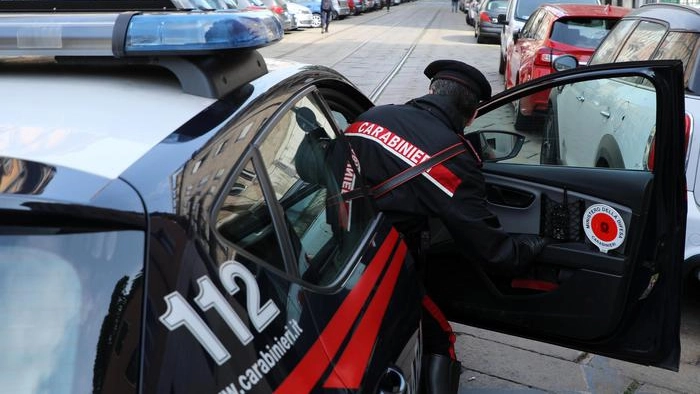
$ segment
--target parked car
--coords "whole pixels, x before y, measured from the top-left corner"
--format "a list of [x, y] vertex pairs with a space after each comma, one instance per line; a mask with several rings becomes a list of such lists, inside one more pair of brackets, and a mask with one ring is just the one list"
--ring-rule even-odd
[[295, 29], [295, 23], [292, 16], [289, 12], [287, 8], [287, 0], [260, 0], [281, 22], [285, 31], [289, 31]]
[[505, 70], [507, 53], [512, 50], [513, 40], [514, 33], [518, 32], [524, 25], [534, 10], [540, 5], [546, 3], [570, 3], [593, 4], [601, 4], [600, 0], [509, 0], [507, 9], [505, 13], [498, 16], [498, 21], [503, 27], [500, 38], [499, 74], [504, 74]]
[[351, 15], [350, 9], [348, 5], [347, 0], [333, 0], [333, 10], [332, 15], [333, 19], [337, 19], [341, 20], [350, 15]]
[[313, 14], [309, 8], [300, 4], [289, 1], [287, 4], [288, 11], [292, 14], [297, 25], [297, 28], [307, 28], [314, 27]]
[[358, 15], [366, 11], [367, 9], [366, 4], [366, 0], [354, 0], [354, 6], [355, 6], [353, 15]]
[[289, 1], [309, 8], [312, 13], [311, 27], [316, 28], [321, 26], [321, 0], [289, 0]]
[[[356, 199], [343, 200], [340, 187], [362, 184], [358, 165], [346, 154], [350, 168], [341, 180], [325, 158], [325, 144], [341, 143], [348, 125], [373, 104], [355, 85], [332, 68], [266, 59], [255, 49], [284, 39], [283, 27], [270, 11], [243, 12], [193, 11], [187, 0], [134, 9], [137, 2], [56, 2], [36, 1], [33, 12], [11, 12], [16, 2], [0, 2], [0, 109], [0, 169], [0, 228], [0, 348], [2, 352], [0, 387], [8, 393], [312, 393], [421, 392], [421, 301], [418, 267], [402, 236], [361, 187]], [[549, 244], [522, 276], [489, 275], [465, 261], [458, 246], [436, 222], [425, 271], [426, 290], [450, 320], [663, 368], [679, 368], [680, 285], [685, 217], [683, 181], [682, 67], [680, 61], [648, 62], [583, 68], [548, 76], [496, 96], [479, 107], [481, 128], [465, 135], [484, 156], [485, 191], [506, 232], [557, 235], [563, 216], [550, 201], [580, 201], [588, 214], [572, 216], [575, 223], [590, 223], [592, 236], [561, 238]], [[494, 130], [487, 116], [511, 108], [513, 98], [583, 82], [614, 80], [624, 74], [646, 79], [654, 117], [656, 165], [653, 172], [498, 162], [519, 153], [525, 136], [509, 133], [508, 117]], [[398, 145], [390, 130], [357, 128], [410, 163], [432, 155], [413, 146]], [[459, 186], [446, 165], [419, 175], [448, 188]], [[573, 133], [592, 134], [589, 124], [572, 124]], [[588, 139], [579, 149], [596, 148]], [[619, 236], [606, 243], [609, 231]]]
[[[580, 64], [586, 64], [595, 49], [617, 22], [631, 10], [627, 8], [607, 5], [587, 4], [543, 4], [535, 10], [522, 29], [514, 33], [514, 43], [506, 56], [505, 87], [509, 88], [555, 71], [552, 66], [552, 61], [561, 55], [568, 54], [575, 56]], [[548, 110], [549, 92], [542, 92], [542, 96], [536, 97], [531, 96], [518, 101], [515, 109], [516, 125], [520, 130], [533, 127]]]
[[354, 0], [347, 0], [348, 7], [350, 11], [350, 15], [357, 15], [357, 12]]
[[[657, 110], [651, 97], [653, 90], [646, 81], [638, 77], [612, 79], [606, 83], [590, 82], [583, 84], [577, 89], [566, 87], [551, 104], [550, 112], [561, 113], [558, 105], [575, 106], [576, 110], [567, 113], [566, 117], [558, 116], [559, 123], [548, 122], [545, 128], [541, 156], [542, 163], [573, 166], [592, 165], [599, 167], [626, 168], [643, 171], [654, 169], [663, 158], [655, 155], [654, 136], [658, 139], [659, 129], [649, 138], [634, 137], [635, 133]], [[700, 196], [698, 190], [700, 186], [700, 139], [694, 132], [696, 119], [700, 119], [700, 9], [670, 4], [649, 4], [634, 10], [623, 18], [600, 44], [588, 64], [592, 65], [654, 59], [678, 59], [683, 60], [685, 92], [685, 137], [687, 148], [676, 153], [684, 158], [687, 193], [687, 230], [685, 236], [685, 255], [684, 277], [695, 284], [700, 277]], [[593, 132], [585, 137], [569, 132], [568, 125], [574, 122], [585, 122]], [[593, 152], [577, 149], [582, 139], [594, 138], [600, 144]], [[561, 68], [575, 66], [578, 62], [574, 56], [563, 56], [554, 63]], [[612, 88], [624, 93], [625, 100], [617, 100], [609, 94]]]
[[482, 0], [476, 15], [474, 22], [474, 33], [477, 43], [485, 43], [489, 39], [499, 39], [503, 25], [498, 24], [498, 15], [504, 13], [507, 8], [508, 0]]
[[475, 26], [476, 19], [478, 18], [478, 10], [483, 0], [472, 0], [467, 3], [466, 11], [466, 20], [467, 24], [471, 26]]

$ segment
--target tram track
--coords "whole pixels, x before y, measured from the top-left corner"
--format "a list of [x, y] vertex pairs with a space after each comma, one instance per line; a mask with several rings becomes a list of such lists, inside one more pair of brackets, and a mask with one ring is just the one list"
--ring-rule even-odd
[[[380, 56], [380, 46], [392, 45], [404, 47], [390, 52], [385, 59], [383, 67], [370, 78], [366, 80], [363, 89], [371, 100], [376, 102], [398, 74], [428, 31], [433, 28], [440, 12], [433, 7], [425, 7], [418, 3], [407, 3], [391, 13], [375, 11], [376, 15], [361, 16], [351, 24], [344, 24], [339, 21], [331, 23], [331, 32], [317, 37], [310, 37], [309, 34], [316, 34], [317, 30], [303, 31], [298, 36], [294, 36], [297, 32], [290, 33], [289, 39], [285, 38], [287, 45], [284, 51], [275, 53], [273, 57], [305, 62], [320, 63], [312, 59], [315, 55], [312, 48], [318, 48], [322, 45], [328, 45], [330, 37], [332, 43], [357, 41], [357, 37], [368, 37], [352, 46], [344, 45], [325, 58], [324, 65], [342, 71], [348, 68], [353, 60]], [[398, 59], [388, 70], [386, 59]], [[408, 37], [406, 31], [407, 24], [417, 31], [412, 31]], [[397, 40], [397, 36], [403, 39], [410, 38], [415, 37], [408, 43]], [[383, 23], [392, 18], [389, 24]], [[305, 61], [308, 57], [312, 61]], [[378, 82], [374, 83], [378, 76]]]

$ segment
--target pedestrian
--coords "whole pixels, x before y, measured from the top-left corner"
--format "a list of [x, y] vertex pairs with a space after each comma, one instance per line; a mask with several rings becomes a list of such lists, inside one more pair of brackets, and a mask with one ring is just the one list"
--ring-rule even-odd
[[328, 32], [328, 28], [332, 18], [332, 0], [321, 0], [321, 30], [322, 34]]
[[391, 3], [394, 0], [384, 0], [386, 1], [386, 4], [387, 10], [385, 11], [389, 12]]
[[458, 12], [458, 1], [460, 0], [451, 0], [452, 10], [451, 12], [455, 13]]
[[[473, 121], [478, 103], [491, 95], [491, 85], [479, 70], [462, 62], [451, 60], [438, 60], [429, 64], [424, 71], [430, 82], [428, 94], [411, 100], [402, 105], [388, 105], [376, 106], [361, 114], [345, 131], [347, 144], [336, 143], [330, 146], [328, 157], [349, 157], [337, 153], [336, 149], [351, 149], [367, 187], [391, 184], [387, 180], [418, 164], [405, 155], [416, 157], [426, 154], [432, 156], [456, 146], [461, 149], [460, 153], [441, 163], [441, 169], [430, 176], [415, 176], [375, 196], [376, 205], [403, 235], [412, 254], [420, 266], [428, 265], [431, 261], [424, 261], [425, 251], [429, 246], [428, 219], [440, 219], [460, 247], [465, 258], [481, 264], [487, 272], [515, 275], [522, 273], [546, 244], [545, 239], [535, 235], [510, 235], [501, 228], [498, 218], [487, 209], [486, 190], [479, 154], [464, 136], [464, 128]], [[448, 322], [427, 294], [423, 299], [423, 380], [429, 393], [457, 393], [461, 365], [456, 359], [454, 351], [454, 334]], [[337, 173], [348, 169], [348, 164], [333, 163]], [[404, 154], [398, 152], [397, 146], [411, 147]]]

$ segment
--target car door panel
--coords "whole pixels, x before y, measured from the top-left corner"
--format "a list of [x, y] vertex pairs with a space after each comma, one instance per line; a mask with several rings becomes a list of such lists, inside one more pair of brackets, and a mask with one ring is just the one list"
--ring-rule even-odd
[[[685, 219], [683, 155], [683, 96], [681, 70], [677, 62], [597, 66], [553, 74], [498, 95], [478, 109], [480, 116], [468, 130], [512, 130], [512, 117], [505, 116], [511, 102], [546, 89], [556, 94], [556, 87], [578, 83], [591, 84], [630, 76], [646, 78], [656, 95], [655, 128], [635, 131], [655, 140], [655, 170], [599, 168], [592, 166], [541, 165], [538, 156], [530, 154], [531, 145], [542, 141], [541, 129], [528, 134], [523, 156], [500, 163], [486, 163], [483, 168], [489, 206], [506, 232], [536, 234], [551, 240], [524, 273], [495, 276], [478, 263], [463, 257], [458, 247], [444, 239], [434, 242], [426, 275], [427, 290], [452, 320], [640, 363], [675, 369], [678, 362], [678, 305]], [[570, 135], [578, 133], [582, 141], [576, 149], [596, 150], [602, 142], [585, 136], [592, 132], [585, 121], [563, 125]], [[559, 108], [559, 114], [573, 114], [575, 109]], [[608, 92], [612, 96], [628, 93], [623, 89]]]

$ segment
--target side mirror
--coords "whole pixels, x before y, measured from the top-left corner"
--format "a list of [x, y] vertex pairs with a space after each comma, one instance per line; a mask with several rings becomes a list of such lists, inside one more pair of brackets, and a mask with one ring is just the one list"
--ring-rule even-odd
[[498, 14], [497, 19], [497, 23], [503, 25], [509, 24], [508, 23], [506, 19], [506, 15], [504, 14]]
[[553, 61], [553, 68], [557, 71], [562, 71], [572, 69], [578, 67], [578, 61], [575, 56], [569, 55], [564, 55], [557, 58]]
[[517, 156], [521, 149], [525, 140], [524, 136], [514, 132], [493, 130], [481, 130], [465, 134], [465, 136], [479, 152], [483, 162], [495, 162], [510, 159]]

